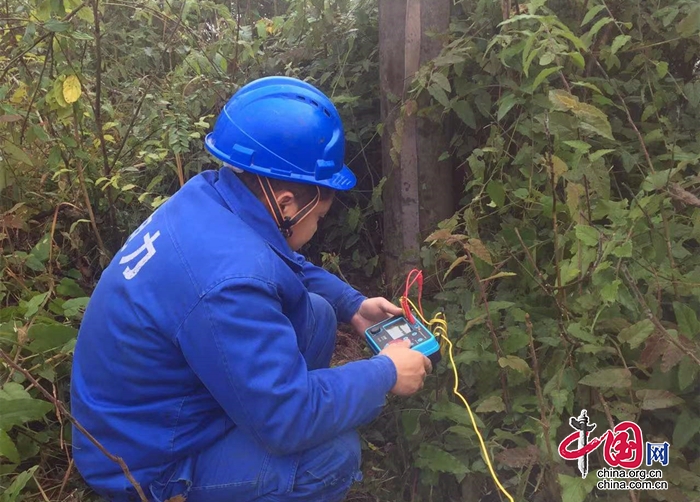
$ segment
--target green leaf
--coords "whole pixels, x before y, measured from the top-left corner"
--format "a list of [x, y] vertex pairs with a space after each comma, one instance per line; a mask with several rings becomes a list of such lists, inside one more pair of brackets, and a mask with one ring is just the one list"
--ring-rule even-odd
[[36, 258], [39, 262], [43, 263], [47, 261], [49, 257], [51, 245], [50, 239], [50, 235], [47, 234], [35, 245], [30, 254]]
[[26, 258], [25, 264], [27, 268], [37, 272], [42, 272], [46, 270], [44, 264], [38, 260], [35, 256], [30, 254]]
[[476, 435], [475, 434], [474, 429], [458, 425], [447, 428], [446, 432], [455, 434], [456, 435], [470, 440], [474, 440]]
[[82, 297], [87, 296], [85, 292], [78, 284], [74, 279], [68, 278], [63, 278], [59, 284], [56, 288], [56, 292], [61, 296], [71, 298]]
[[679, 167], [670, 170], [666, 170], [658, 171], [652, 174], [649, 174], [642, 183], [642, 187], [645, 191], [649, 191], [649, 192], [660, 189], [664, 187], [671, 181], [673, 181], [674, 175], [679, 171]]
[[83, 312], [87, 306], [89, 301], [89, 297], [82, 297], [68, 300], [63, 303], [62, 307], [64, 310], [64, 315], [69, 318], [72, 318], [77, 316]]
[[469, 127], [474, 130], [476, 129], [476, 122], [474, 113], [471, 107], [467, 101], [461, 100], [453, 103], [452, 107], [455, 112], [460, 119]]
[[375, 212], [379, 212], [383, 210], [383, 201], [382, 197], [384, 184], [386, 183], [387, 178], [384, 176], [374, 188], [373, 187], [371, 201], [372, 199], [372, 207]]
[[499, 358], [498, 363], [502, 368], [509, 367], [521, 373], [526, 375], [530, 372], [530, 368], [527, 362], [521, 358], [513, 355], [509, 355], [504, 357]]
[[632, 404], [619, 401], [614, 402], [610, 402], [609, 407], [610, 413], [621, 421], [634, 421], [639, 413], [639, 408]]
[[683, 403], [683, 399], [666, 390], [646, 389], [636, 391], [636, 397], [642, 401], [641, 406], [642, 410], [649, 410], [664, 409], [676, 406]]
[[444, 472], [460, 476], [464, 476], [468, 471], [467, 466], [460, 460], [451, 454], [430, 444], [422, 443], [419, 449], [416, 461], [415, 463], [416, 467], [422, 468], [433, 471]]
[[590, 162], [594, 162], [606, 155], [610, 153], [615, 152], [615, 149], [601, 149], [603, 150], [598, 150], [595, 152], [589, 155]]
[[484, 400], [477, 406], [476, 411], [478, 413], [501, 412], [505, 411], [505, 404], [500, 396], [495, 395], [491, 396]]
[[[489, 309], [491, 313], [498, 311], [511, 309], [516, 303], [506, 301], [489, 301]], [[478, 308], [469, 312], [466, 316], [467, 320], [476, 318], [481, 316], [484, 312], [483, 308]]]
[[577, 224], [575, 230], [576, 237], [586, 245], [593, 247], [597, 247], [599, 242], [600, 236], [599, 232], [594, 228], [590, 226], [583, 224]]
[[5, 141], [3, 144], [4, 155], [5, 154], [13, 160], [21, 164], [25, 164], [29, 166], [34, 166], [33, 161], [24, 151], [13, 143], [9, 141]]
[[439, 72], [432, 73], [431, 80], [441, 87], [447, 93], [451, 92], [451, 87], [449, 81], [446, 76]]
[[580, 271], [576, 264], [568, 260], [564, 260], [561, 264], [561, 276], [562, 284], [565, 285], [578, 277]]
[[628, 343], [633, 350], [640, 345], [654, 332], [655, 328], [653, 324], [649, 319], [645, 319], [629, 327], [622, 330], [618, 335], [619, 340], [624, 343]]
[[621, 258], [628, 258], [632, 256], [632, 249], [633, 249], [631, 240], [629, 240], [624, 243], [620, 245], [613, 248], [612, 253], [615, 256]]
[[568, 333], [574, 337], [581, 340], [588, 342], [592, 344], [597, 344], [600, 339], [593, 334], [590, 330], [590, 326], [583, 326], [578, 322], [572, 322], [566, 328]]
[[590, 144], [583, 141], [577, 140], [571, 140], [567, 141], [563, 141], [565, 142], [563, 143], [577, 150], [582, 151], [587, 151], [591, 149], [592, 147]]
[[49, 402], [36, 399], [10, 399], [0, 401], [0, 429], [8, 431], [14, 426], [20, 425], [37, 420], [43, 419], [46, 414], [53, 409], [53, 405]]
[[[519, 328], [513, 326], [508, 328], [507, 333], [502, 343], [502, 349], [505, 354], [515, 354], [521, 349], [527, 347], [529, 344], [529, 337], [525, 331]], [[519, 314], [514, 311], [512, 316], [515, 318], [519, 317]], [[525, 322], [524, 318], [518, 322]]]
[[483, 282], [489, 281], [500, 278], [517, 276], [517, 274], [512, 272], [499, 272], [495, 274], [480, 280]]
[[449, 108], [450, 106], [449, 100], [446, 93], [445, 93], [444, 89], [437, 85], [433, 85], [428, 86], [428, 91], [433, 98], [446, 108]]
[[[439, 420], [441, 419], [445, 419], [458, 424], [471, 427], [472, 426], [470, 418], [464, 407], [452, 402], [440, 401], [434, 405], [431, 414], [433, 419]], [[478, 417], [474, 417], [477, 419], [477, 424], [480, 428], [483, 424]]]
[[12, 463], [19, 464], [21, 459], [16, 447], [14, 443], [7, 433], [4, 430], [0, 429], [0, 456], [3, 456], [12, 462]]
[[536, 40], [536, 34], [528, 31], [529, 35], [522, 52], [522, 61], [523, 71], [526, 76], [529, 76], [529, 65], [527, 62], [532, 50], [533, 45]]
[[28, 345], [29, 350], [35, 353], [40, 353], [60, 347], [69, 341], [77, 337], [77, 331], [74, 327], [57, 324], [35, 324], [28, 330], [28, 337], [32, 340]]
[[31, 480], [39, 466], [35, 465], [28, 470], [23, 472], [16, 476], [11, 484], [1, 495], [0, 502], [15, 502], [19, 500], [18, 498], [24, 489], [27, 483]]
[[525, 73], [526, 77], [529, 77], [529, 70], [535, 57], [537, 56], [539, 52], [539, 48], [535, 50], [532, 50], [524, 61], [523, 66], [523, 72]]
[[49, 31], [59, 33], [67, 31], [70, 27], [70, 23], [57, 20], [58, 19], [50, 19], [44, 23], [43, 27]]
[[543, 67], [547, 66], [552, 63], [555, 59], [556, 55], [554, 53], [550, 52], [544, 52], [544, 53], [540, 55], [539, 64], [539, 65]]
[[606, 284], [601, 290], [601, 296], [603, 300], [609, 303], [614, 303], [617, 299], [619, 286], [622, 284], [620, 280], [615, 280]]
[[23, 399], [31, 399], [31, 395], [27, 392], [21, 384], [14, 382], [7, 382], [0, 390], [0, 400]]
[[498, 26], [504, 26], [516, 22], [523, 20], [530, 19], [543, 19], [543, 16], [536, 15], [530, 14], [518, 14], [520, 15], [515, 15], [510, 18], [499, 23]]
[[580, 82], [576, 81], [578, 82], [572, 82], [572, 85], [576, 87], [582, 87], [593, 90], [595, 92], [600, 95], [602, 95], [603, 94], [601, 90], [595, 85], [589, 82]]
[[584, 17], [583, 22], [582, 20], [581, 26], [584, 26], [594, 19], [594, 17], [600, 12], [606, 8], [606, 6], [604, 5], [597, 5], [590, 8]]
[[669, 66], [667, 62], [663, 61], [657, 63], [656, 66], [657, 76], [658, 74], [659, 78], [664, 78], [668, 73]]
[[560, 36], [562, 36], [573, 43], [575, 48], [579, 50], [587, 51], [588, 45], [585, 41], [576, 36], [566, 25], [562, 23], [558, 23], [558, 27], [553, 30], [553, 34]]
[[404, 434], [407, 436], [411, 436], [416, 434], [416, 433], [420, 432], [420, 413], [415, 410], [406, 410], [401, 413], [401, 420], [403, 427]]
[[690, 307], [683, 303], [677, 302], [673, 302], [674, 311], [680, 332], [690, 338], [694, 338], [700, 331], [700, 323], [698, 320], [696, 312]]
[[571, 395], [571, 391], [561, 389], [559, 390], [552, 390], [551, 395], [552, 403], [557, 413], [561, 414], [563, 411]]
[[648, 133], [644, 135], [644, 139], [646, 143], [662, 142], [664, 139], [664, 132], [661, 128], [657, 128]]
[[47, 292], [40, 294], [36, 295], [31, 299], [27, 302], [26, 307], [25, 318], [28, 319], [33, 316], [37, 313], [39, 308], [43, 303], [47, 297], [49, 293]]
[[579, 384], [593, 387], [604, 388], [626, 388], [631, 387], [632, 383], [630, 370], [623, 368], [610, 368], [597, 371], [597, 372], [587, 375], [580, 380]]
[[685, 390], [694, 384], [697, 376], [700, 372], [700, 368], [690, 357], [686, 357], [680, 361], [678, 368], [678, 378], [679, 388], [681, 391]]
[[[680, 11], [679, 6], [674, 6], [676, 7], [669, 8], [667, 12], [662, 21], [664, 28], [668, 27], [675, 19], [679, 13]], [[663, 9], [664, 11], [667, 9]]]
[[492, 201], [499, 207], [503, 207], [505, 203], [505, 199], [506, 195], [503, 185], [500, 181], [493, 180], [489, 182], [486, 188], [488, 194]]
[[[81, 19], [88, 22], [92, 25], [94, 22], [94, 16], [91, 8], [87, 4], [77, 12], [77, 16]], [[79, 0], [64, 0], [64, 6], [67, 11], [72, 11], [81, 6], [82, 2]]]
[[611, 52], [613, 55], [615, 54], [631, 40], [631, 36], [627, 35], [618, 35], [614, 40], [611, 46]]
[[562, 489], [562, 500], [568, 502], [584, 502], [589, 494], [594, 488], [597, 482], [597, 478], [594, 473], [590, 473], [586, 478], [582, 478], [579, 476], [570, 476], [563, 474], [558, 474], [558, 479]]
[[353, 205], [348, 211], [347, 219], [348, 223], [348, 226], [351, 231], [355, 231], [358, 227], [361, 215], [361, 211], [359, 207]]
[[79, 219], [77, 220], [71, 224], [71, 226], [69, 230], [69, 233], [72, 234], [77, 226], [81, 223], [89, 223], [92, 221], [88, 219]]
[[549, 99], [556, 109], [563, 111], [571, 111], [580, 121], [581, 128], [589, 132], [600, 135], [608, 139], [613, 140], [612, 129], [606, 114], [595, 106], [585, 103], [580, 102], [579, 98], [571, 94], [566, 91], [557, 89], [549, 91]]
[[615, 22], [612, 18], [608, 17], [604, 17], [595, 23], [589, 32], [585, 36], [586, 40], [592, 40], [595, 35], [600, 31], [600, 29], [611, 22]]
[[517, 103], [518, 101], [517, 97], [513, 94], [508, 94], [500, 100], [499, 108], [497, 114], [497, 120], [501, 120]]
[[475, 96], [474, 102], [482, 115], [486, 118], [491, 118], [491, 95], [486, 92], [480, 92]]
[[261, 19], [255, 24], [255, 25], [258, 37], [262, 38], [263, 39], [267, 38], [267, 34], [265, 21]]
[[566, 53], [572, 60], [580, 69], [584, 69], [585, 67], [585, 60], [582, 54], [578, 52], [569, 52], [567, 53]]
[[568, 167], [566, 163], [562, 159], [555, 155], [551, 159], [551, 165], [550, 169], [554, 179], [554, 183], [556, 184], [561, 176], [568, 171]]
[[673, 447], [679, 449], [685, 448], [693, 437], [700, 431], [700, 417], [695, 416], [685, 409], [680, 415], [676, 423], [673, 434]]
[[442, 56], [435, 58], [432, 62], [435, 66], [439, 67], [455, 65], [461, 63], [465, 62], [465, 56], [463, 55], [452, 53], [448, 53]]
[[698, 31], [700, 31], [700, 5], [696, 5], [688, 14], [684, 19], [679, 22], [677, 26], [677, 30], [681, 37], [687, 38], [692, 36]]
[[697, 107], [700, 103], [700, 81], [693, 83], [690, 82], [686, 84], [683, 89], [686, 96], [687, 96], [688, 102], [692, 108]]
[[534, 92], [544, 80], [552, 74], [562, 69], [561, 65], [556, 67], [546, 68], [541, 71], [537, 76], [534, 81], [530, 92]]

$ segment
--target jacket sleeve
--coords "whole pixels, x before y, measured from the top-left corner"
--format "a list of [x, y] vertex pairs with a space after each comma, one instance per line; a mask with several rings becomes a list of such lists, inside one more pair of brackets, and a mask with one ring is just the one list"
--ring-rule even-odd
[[339, 367], [309, 371], [298, 347], [294, 328], [282, 311], [281, 303], [274, 285], [261, 280], [247, 278], [228, 280], [207, 293], [190, 314], [178, 333], [177, 340], [188, 363], [234, 423], [248, 432], [273, 454], [282, 455], [305, 450], [329, 440], [341, 433], [368, 423], [376, 417], [385, 403], [386, 395], [395, 384], [397, 372], [392, 361], [384, 355], [349, 363]]
[[329, 302], [334, 309], [339, 322], [348, 323], [359, 308], [361, 303], [366, 299], [366, 297], [336, 276], [321, 267], [319, 267], [308, 261], [300, 253], [294, 253], [295, 258], [303, 267], [303, 282], [308, 290], [321, 296]]

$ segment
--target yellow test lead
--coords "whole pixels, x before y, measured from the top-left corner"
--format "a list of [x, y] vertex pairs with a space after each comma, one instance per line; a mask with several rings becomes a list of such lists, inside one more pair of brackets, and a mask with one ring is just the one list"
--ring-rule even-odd
[[410, 299], [405, 298], [421, 321], [432, 330], [435, 336], [444, 339], [448, 345], [448, 353], [454, 376], [454, 384], [453, 393], [461, 399], [465, 406], [470, 417], [475, 432], [479, 440], [483, 457], [486, 463], [492, 478], [497, 486], [507, 498], [509, 502], [514, 502], [513, 498], [501, 484], [492, 466], [484, 440], [479, 430], [474, 416], [467, 400], [458, 390], [459, 378], [453, 355], [453, 345], [447, 334], [447, 324], [445, 316], [442, 312], [438, 312], [434, 318], [428, 323]]

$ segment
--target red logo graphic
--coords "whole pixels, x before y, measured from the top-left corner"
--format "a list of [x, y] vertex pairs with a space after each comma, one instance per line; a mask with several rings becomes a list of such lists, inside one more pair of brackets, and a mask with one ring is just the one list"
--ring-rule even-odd
[[[561, 457], [567, 460], [578, 460], [578, 467], [584, 479], [588, 474], [588, 455], [603, 444], [604, 461], [611, 467], [622, 467], [628, 469], [637, 469], [642, 465], [644, 448], [641, 428], [635, 422], [625, 421], [620, 423], [597, 438], [589, 438], [589, 434], [595, 429], [596, 425], [590, 423], [585, 409], [578, 417], [570, 417], [570, 424], [576, 431], [567, 436], [560, 444], [558, 450]], [[570, 450], [568, 446], [577, 441], [577, 448]]]

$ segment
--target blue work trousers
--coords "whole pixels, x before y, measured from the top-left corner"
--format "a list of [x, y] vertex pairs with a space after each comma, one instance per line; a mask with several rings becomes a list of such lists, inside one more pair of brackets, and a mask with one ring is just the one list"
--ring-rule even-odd
[[[154, 482], [149, 489], [156, 502], [162, 502], [181, 494], [187, 502], [285, 502], [289, 501], [338, 502], [344, 499], [353, 482], [362, 480], [360, 469], [361, 453], [359, 435], [353, 430], [340, 435], [331, 441], [301, 453], [277, 457], [267, 452], [248, 435], [234, 427], [222, 440], [191, 458], [186, 459], [172, 466], [161, 480]], [[311, 326], [300, 336], [300, 348], [310, 370], [329, 367], [335, 344], [337, 321], [334, 311], [328, 302], [318, 295], [310, 293], [313, 313], [310, 320]]]

